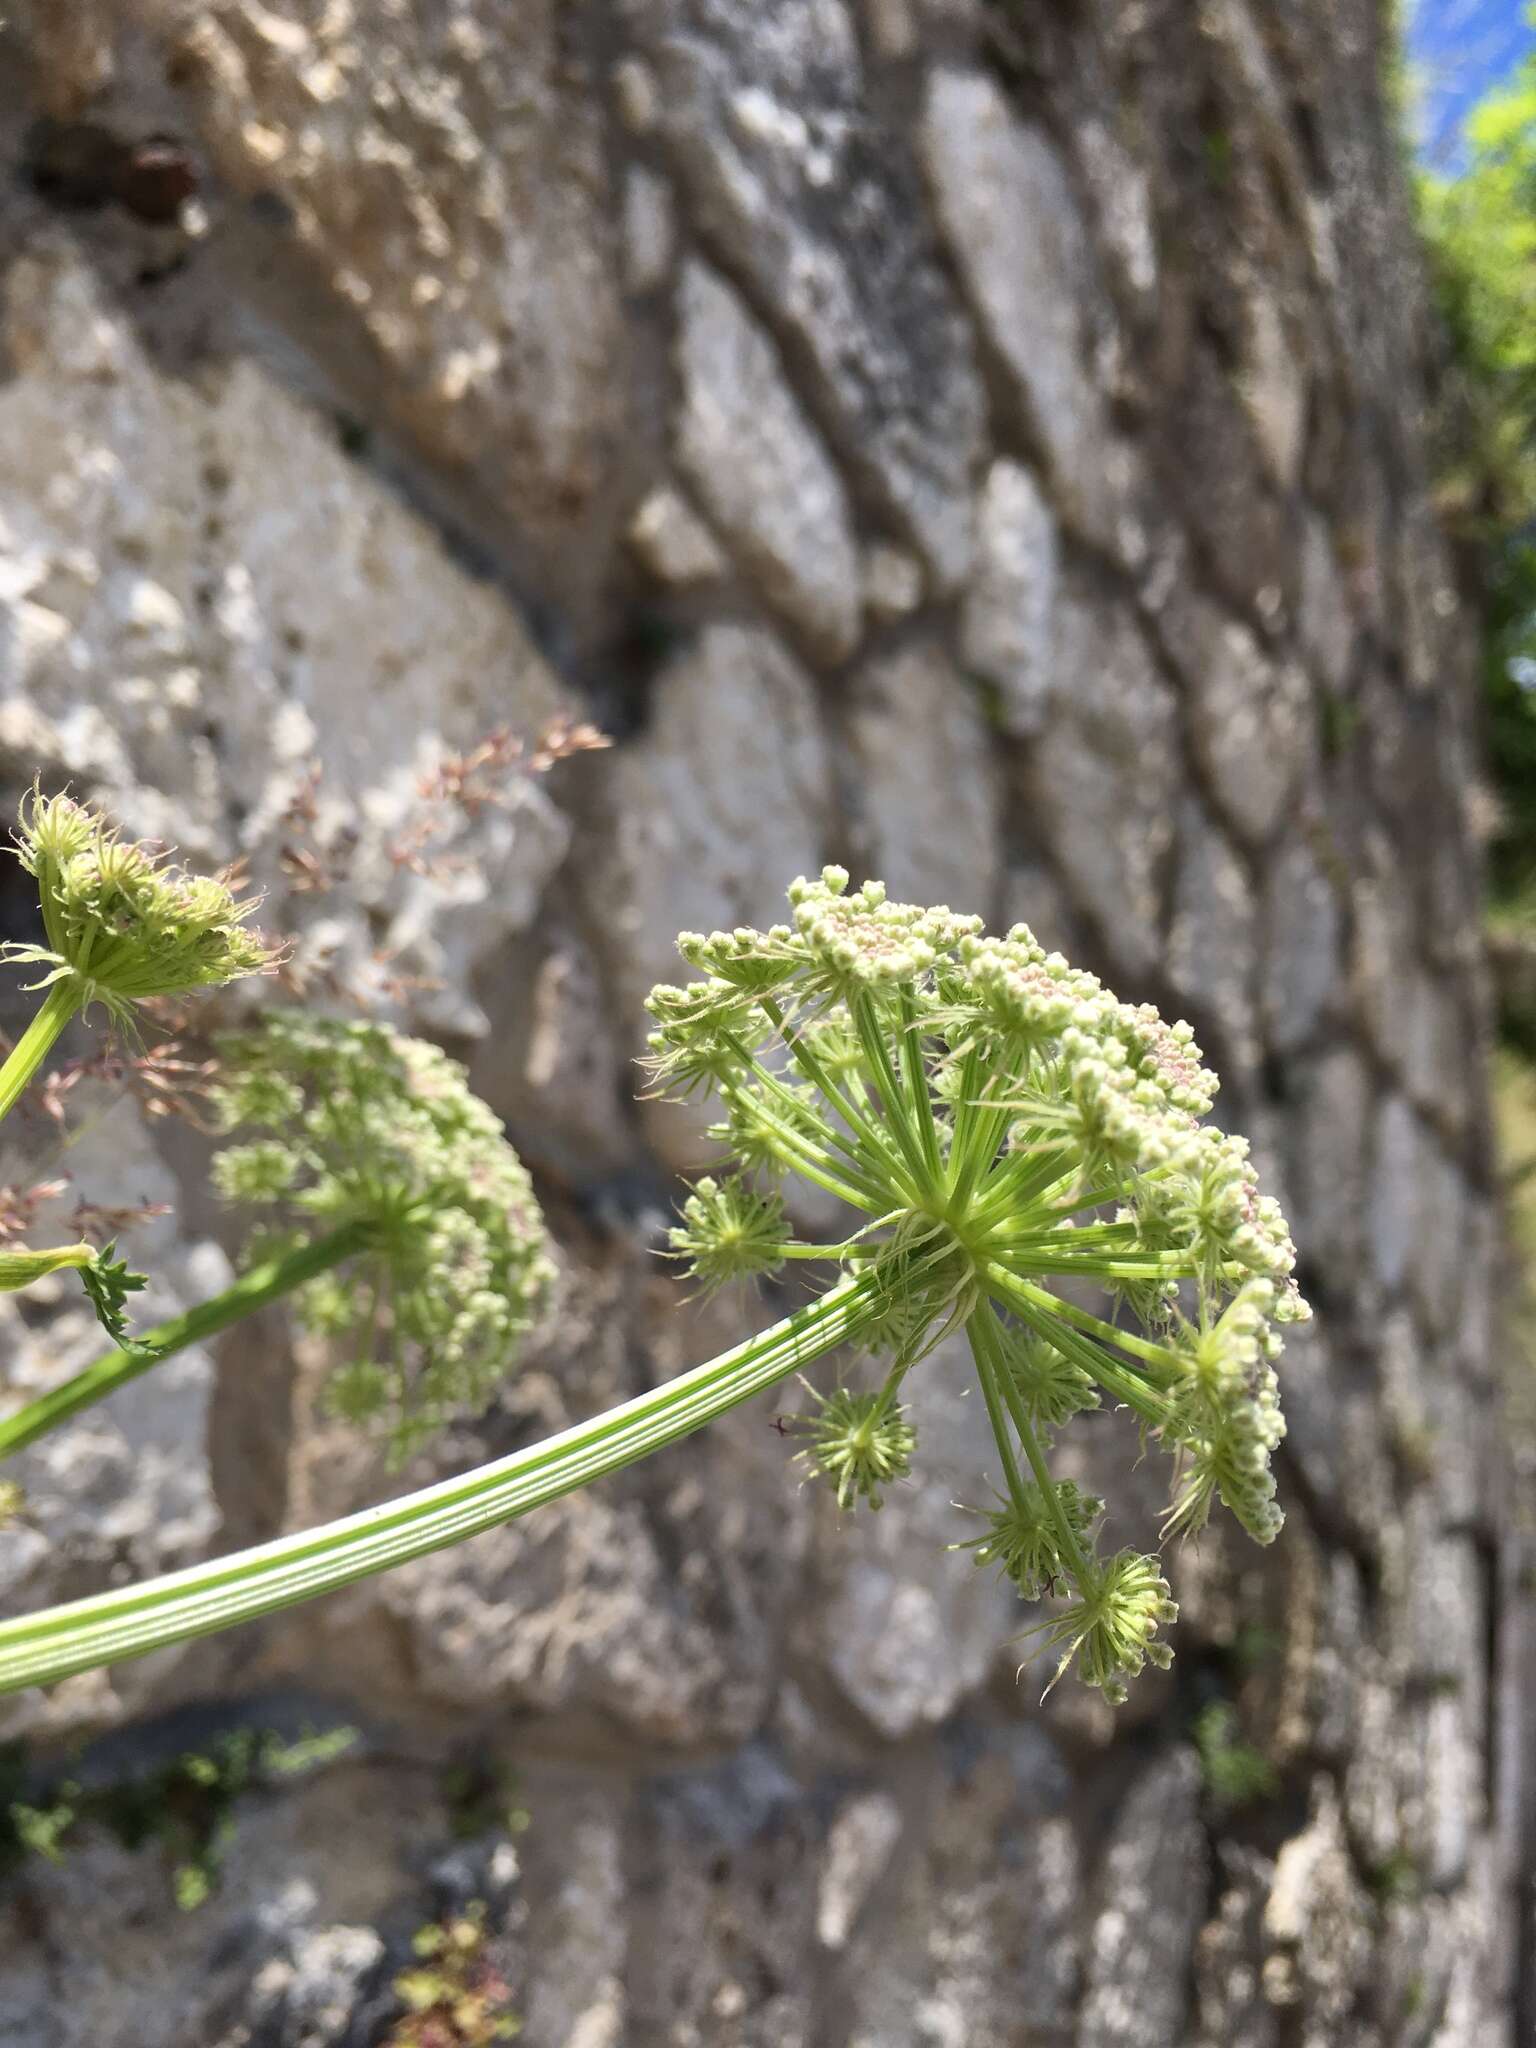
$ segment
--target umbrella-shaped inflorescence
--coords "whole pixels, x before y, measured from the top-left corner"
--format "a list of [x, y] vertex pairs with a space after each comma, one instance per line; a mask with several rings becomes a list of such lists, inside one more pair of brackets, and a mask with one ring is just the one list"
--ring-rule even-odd
[[[840, 868], [792, 886], [788, 924], [681, 937], [678, 950], [700, 978], [652, 991], [650, 1061], [658, 1092], [718, 1102], [715, 1131], [733, 1164], [697, 1184], [671, 1240], [704, 1286], [775, 1273], [788, 1259], [825, 1258], [872, 1279], [879, 1312], [869, 1340], [889, 1355], [883, 1383], [872, 1395], [838, 1389], [807, 1418], [807, 1457], [847, 1504], [879, 1493], [908, 1469], [916, 1446], [900, 1398], [905, 1375], [944, 1333], [964, 1328], [997, 1445], [1002, 1485], [972, 1552], [999, 1568], [1027, 1599], [1062, 1597], [1038, 1632], [1114, 1701], [1147, 1660], [1168, 1662], [1159, 1631], [1176, 1613], [1157, 1558], [1128, 1549], [1102, 1556], [1095, 1540], [1103, 1506], [1051, 1471], [1053, 1437], [1103, 1396], [1132, 1409], [1173, 1462], [1169, 1529], [1198, 1530], [1219, 1500], [1263, 1544], [1281, 1527], [1269, 1457], [1283, 1433], [1274, 1369], [1283, 1324], [1309, 1314], [1291, 1277], [1295, 1251], [1277, 1204], [1259, 1193], [1245, 1142], [1205, 1122], [1218, 1088], [1188, 1027], [1123, 1001], [1019, 927], [988, 937], [977, 918], [888, 901], [878, 882], [853, 891]], [[795, 1238], [777, 1184], [787, 1175], [811, 1181], [848, 1206], [850, 1234], [834, 1245]], [[1064, 1281], [1095, 1282], [1112, 1298], [1095, 1314], [1059, 1291]]]
[[331, 1342], [340, 1361], [328, 1380], [326, 1399], [334, 1413], [385, 1429], [395, 1458], [406, 1455], [454, 1414], [482, 1407], [495, 1391], [544, 1303], [552, 1276], [546, 1230], [527, 1174], [492, 1112], [470, 1092], [463, 1069], [435, 1047], [373, 1023], [283, 1013], [221, 1040], [216, 1105], [225, 1130], [243, 1135], [214, 1160], [215, 1183], [225, 1199], [273, 1218], [251, 1245], [253, 1258], [282, 1257], [319, 1236], [349, 1247], [352, 1255], [299, 1286], [293, 1298], [302, 1322]]

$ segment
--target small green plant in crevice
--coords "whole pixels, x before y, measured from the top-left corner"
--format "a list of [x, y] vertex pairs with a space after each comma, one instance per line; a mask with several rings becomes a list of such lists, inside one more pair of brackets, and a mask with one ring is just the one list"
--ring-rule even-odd
[[34, 1856], [57, 1862], [89, 1829], [102, 1830], [130, 1852], [155, 1846], [168, 1862], [170, 1891], [179, 1908], [190, 1911], [203, 1903], [215, 1887], [233, 1831], [236, 1803], [246, 1794], [319, 1770], [343, 1756], [359, 1740], [357, 1730], [344, 1726], [291, 1738], [271, 1729], [244, 1727], [227, 1731], [161, 1764], [100, 1784], [63, 1775], [24, 1799], [27, 1768], [24, 1747], [14, 1743], [0, 1750], [0, 1873]]
[[1238, 1712], [1231, 1701], [1217, 1698], [1204, 1707], [1196, 1717], [1192, 1731], [1206, 1794], [1221, 1812], [1237, 1811], [1273, 1797], [1279, 1787], [1279, 1776], [1273, 1761], [1242, 1736]]
[[441, 1791], [451, 1833], [460, 1840], [471, 1840], [495, 1831], [516, 1837], [527, 1830], [531, 1816], [522, 1802], [519, 1774], [513, 1767], [492, 1757], [468, 1756], [452, 1760], [442, 1772]]
[[[997, 1451], [997, 1484], [970, 1552], [1029, 1602], [1055, 1601], [1023, 1638], [1117, 1703], [1145, 1664], [1167, 1665], [1174, 1605], [1159, 1553], [1103, 1541], [1116, 1511], [1058, 1474], [1057, 1437], [1089, 1428], [1104, 1399], [1129, 1409], [1172, 1467], [1165, 1537], [1198, 1531], [1220, 1504], [1261, 1544], [1281, 1529], [1270, 1457], [1284, 1432], [1275, 1367], [1287, 1324], [1308, 1314], [1293, 1281], [1294, 1249], [1278, 1205], [1260, 1192], [1245, 1141], [1207, 1121], [1218, 1089], [1188, 1026], [1126, 1002], [1016, 926], [1000, 937], [946, 908], [903, 904], [833, 868], [791, 885], [787, 923], [679, 938], [693, 981], [652, 991], [649, 1067], [656, 1095], [714, 1100], [722, 1162], [685, 1201], [669, 1247], [705, 1291], [809, 1269], [819, 1290], [775, 1324], [699, 1366], [545, 1442], [339, 1521], [149, 1582], [0, 1624], [0, 1691], [43, 1682], [271, 1611], [482, 1532], [647, 1456], [847, 1344], [876, 1360], [873, 1386], [818, 1388], [800, 1457], [850, 1511], [901, 1485], [922, 1454], [903, 1389], [937, 1343], [964, 1339]], [[289, 1018], [228, 1055], [226, 1122], [250, 1133], [218, 1170], [225, 1193], [275, 1210], [289, 1236], [220, 1303], [222, 1319], [326, 1276], [306, 1301], [317, 1322], [369, 1361], [334, 1382], [338, 1408], [405, 1434], [452, 1400], [481, 1400], [534, 1310], [545, 1272], [537, 1211], [489, 1116], [473, 1114], [452, 1064], [381, 1034]], [[782, 1189], [808, 1181], [840, 1203], [844, 1224], [830, 1243], [798, 1236]], [[1098, 1311], [1077, 1298], [1085, 1284], [1103, 1291]]]
[[1258, 1620], [1247, 1620], [1239, 1625], [1226, 1652], [1232, 1672], [1240, 1679], [1274, 1668], [1282, 1657], [1285, 1646], [1285, 1638], [1282, 1632]]
[[1406, 1848], [1396, 1848], [1384, 1857], [1366, 1866], [1362, 1874], [1366, 1889], [1381, 1906], [1411, 1902], [1422, 1896], [1425, 1888], [1425, 1875], [1417, 1859]]
[[1346, 754], [1360, 728], [1361, 712], [1358, 704], [1338, 691], [1325, 688], [1318, 694], [1317, 705], [1320, 743], [1325, 760], [1337, 761]]
[[394, 1992], [406, 2009], [383, 2037], [380, 2048], [483, 2048], [515, 2038], [522, 2023], [511, 2007], [512, 1991], [491, 1957], [484, 1901], [475, 1900], [442, 1920], [424, 1925], [412, 1940], [417, 1963], [394, 1979]]

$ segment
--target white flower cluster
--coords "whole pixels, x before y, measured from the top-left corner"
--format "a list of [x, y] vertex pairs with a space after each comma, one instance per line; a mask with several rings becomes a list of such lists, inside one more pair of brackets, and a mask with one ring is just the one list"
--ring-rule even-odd
[[283, 1227], [258, 1241], [264, 1254], [324, 1232], [353, 1231], [361, 1238], [358, 1254], [302, 1286], [295, 1298], [304, 1321], [350, 1354], [331, 1376], [328, 1396], [336, 1411], [358, 1421], [382, 1420], [396, 1456], [405, 1455], [456, 1411], [483, 1406], [507, 1371], [540, 1308], [552, 1275], [545, 1229], [528, 1177], [492, 1112], [469, 1091], [463, 1069], [436, 1048], [376, 1025], [285, 1012], [219, 1042], [222, 1079], [214, 1097], [225, 1130], [261, 1133], [218, 1154], [214, 1182], [227, 1201], [277, 1210]]
[[[1245, 1142], [1205, 1123], [1218, 1089], [1189, 1027], [1119, 998], [1016, 925], [1004, 938], [986, 936], [977, 918], [890, 901], [878, 882], [852, 891], [842, 869], [791, 886], [788, 924], [679, 938], [679, 952], [701, 979], [652, 992], [651, 1066], [661, 1092], [714, 1095], [722, 1112], [715, 1131], [737, 1169], [701, 1183], [672, 1239], [706, 1284], [769, 1274], [813, 1249], [795, 1241], [770, 1183], [785, 1173], [809, 1178], [846, 1203], [856, 1222], [845, 1241], [822, 1249], [851, 1275], [874, 1274], [869, 1339], [896, 1354], [880, 1393], [827, 1403], [811, 1423], [815, 1462], [849, 1504], [885, 1428], [901, 1430], [899, 1464], [911, 1450], [896, 1391], [937, 1330], [966, 1328], [1007, 1485], [974, 1551], [1003, 1570], [1029, 1599], [1067, 1591], [1070, 1604], [1040, 1630], [1112, 1698], [1147, 1660], [1166, 1660], [1156, 1632], [1174, 1613], [1157, 1561], [1124, 1551], [1101, 1562], [1092, 1545], [1101, 1506], [1047, 1475], [1051, 1433], [1107, 1396], [1132, 1407], [1176, 1463], [1170, 1529], [1199, 1528], [1218, 1499], [1262, 1542], [1281, 1526], [1269, 1458], [1283, 1431], [1273, 1367], [1283, 1323], [1308, 1314], [1291, 1277], [1295, 1251], [1277, 1205], [1258, 1191]], [[1095, 1316], [1062, 1296], [1060, 1281], [1096, 1278], [1119, 1309]]]

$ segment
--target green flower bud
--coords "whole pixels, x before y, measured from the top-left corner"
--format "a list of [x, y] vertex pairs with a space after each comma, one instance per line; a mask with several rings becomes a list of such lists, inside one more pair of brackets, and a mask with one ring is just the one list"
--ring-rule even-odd
[[237, 898], [224, 879], [192, 876], [167, 864], [145, 844], [123, 841], [112, 828], [66, 795], [45, 798], [36, 787], [22, 805], [17, 841], [18, 858], [37, 883], [48, 946], [6, 946], [5, 957], [47, 967], [39, 987], [68, 979], [77, 987], [82, 1007], [99, 1001], [123, 1021], [130, 1021], [135, 1004], [150, 997], [182, 995], [268, 970], [277, 952], [246, 925], [256, 901]]
[[81, 1242], [74, 1245], [38, 1250], [9, 1246], [0, 1252], [0, 1291], [17, 1291], [52, 1273], [66, 1269], [81, 1269], [93, 1266], [98, 1256], [94, 1246]]
[[709, 1176], [697, 1182], [682, 1211], [682, 1223], [668, 1233], [673, 1254], [687, 1261], [692, 1274], [709, 1293], [732, 1281], [769, 1276], [780, 1269], [789, 1232], [783, 1204], [776, 1195], [761, 1192], [737, 1175], [720, 1182]]
[[298, 1171], [298, 1161], [288, 1145], [276, 1139], [227, 1148], [215, 1157], [212, 1167], [213, 1184], [220, 1198], [229, 1204], [257, 1204], [277, 1201], [288, 1192]]
[[1004, 1331], [1004, 1367], [1032, 1422], [1050, 1431], [1063, 1425], [1075, 1414], [1098, 1408], [1101, 1399], [1088, 1373], [1052, 1343], [1030, 1332], [1011, 1328]]
[[957, 1547], [971, 1550], [976, 1565], [996, 1564], [1026, 1600], [1038, 1600], [1059, 1589], [1059, 1581], [1071, 1581], [1071, 1560], [1063, 1555], [1060, 1519], [1064, 1517], [1079, 1540], [1085, 1538], [1103, 1510], [1103, 1501], [1080, 1492], [1073, 1480], [1054, 1482], [1055, 1509], [1040, 1486], [1026, 1483], [1015, 1500], [999, 1495], [1000, 1507], [982, 1512], [988, 1526], [983, 1534]]
[[1101, 1691], [1112, 1706], [1125, 1703], [1128, 1680], [1139, 1675], [1148, 1661], [1166, 1670], [1173, 1660], [1170, 1648], [1156, 1638], [1158, 1629], [1175, 1621], [1178, 1612], [1156, 1558], [1125, 1549], [1103, 1565], [1095, 1561], [1077, 1587], [1077, 1596], [1060, 1615], [1050, 1617], [1025, 1634], [1041, 1636], [1043, 1648], [1063, 1652], [1050, 1685], [1057, 1683], [1075, 1659], [1082, 1682]]
[[798, 1454], [816, 1474], [833, 1485], [840, 1508], [846, 1510], [862, 1499], [875, 1511], [882, 1506], [882, 1490], [910, 1473], [910, 1459], [916, 1443], [916, 1431], [905, 1419], [905, 1411], [876, 1393], [859, 1393], [840, 1388], [827, 1397], [810, 1388], [818, 1405], [816, 1414], [799, 1420], [812, 1438], [808, 1448]]

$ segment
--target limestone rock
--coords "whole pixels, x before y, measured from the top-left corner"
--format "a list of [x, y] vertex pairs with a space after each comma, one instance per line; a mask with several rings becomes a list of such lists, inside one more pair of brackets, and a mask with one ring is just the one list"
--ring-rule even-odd
[[726, 572], [726, 558], [706, 525], [674, 489], [664, 488], [653, 491], [638, 508], [626, 532], [636, 554], [662, 582], [683, 586], [716, 580]]
[[886, 1739], [898, 1738], [942, 1721], [980, 1681], [1014, 1622], [1007, 1591], [988, 1573], [970, 1569], [945, 1548], [975, 1532], [955, 1503], [973, 1507], [988, 1500], [996, 1454], [981, 1402], [968, 1391], [972, 1381], [964, 1340], [948, 1340], [909, 1379], [911, 1416], [923, 1450], [912, 1480], [892, 1489], [878, 1513], [839, 1516], [830, 1500], [819, 1501], [815, 1581], [804, 1627], [835, 1683]]
[[722, 624], [708, 626], [666, 666], [655, 682], [648, 729], [617, 756], [605, 799], [587, 889], [602, 940], [610, 949], [620, 1010], [639, 1044], [644, 1028], [643, 999], [655, 983], [681, 977], [674, 941], [679, 930], [772, 924], [782, 915], [784, 887], [799, 873], [816, 873], [823, 861], [830, 792], [828, 756], [810, 681], [780, 645], [761, 629]]
[[859, 675], [850, 701], [851, 801], [860, 862], [867, 872], [883, 879], [894, 896], [992, 915], [998, 888], [997, 854], [1001, 796], [994, 744], [977, 690], [957, 671], [941, 648], [916, 641], [873, 663]]
[[1316, 2029], [1341, 2026], [1367, 1970], [1370, 1945], [1368, 1902], [1355, 1873], [1336, 1803], [1321, 1783], [1314, 1790], [1314, 1812], [1307, 1827], [1284, 1844], [1276, 1860], [1274, 1883], [1264, 1910], [1265, 1931], [1276, 1950], [1265, 1967], [1265, 1988], [1273, 2003], [1302, 2006], [1303, 2019]]
[[850, 653], [858, 634], [858, 571], [843, 485], [779, 372], [772, 344], [751, 319], [732, 289], [705, 266], [689, 265], [680, 288], [680, 372], [683, 396], [678, 432], [678, 460], [721, 533], [768, 597], [827, 660], [836, 661]]
[[1130, 614], [1085, 592], [1072, 592], [1059, 606], [1056, 641], [1058, 671], [1071, 682], [1056, 698], [1031, 762], [1030, 789], [1044, 834], [1073, 894], [1100, 924], [1129, 975], [1145, 974], [1157, 955], [1165, 857], [1173, 838], [1177, 769], [1176, 704]]
[[1213, 798], [1242, 842], [1258, 846], [1268, 844], [1285, 815], [1310, 754], [1313, 726], [1307, 681], [1297, 665], [1270, 660], [1248, 629], [1192, 593], [1180, 590], [1160, 615], [1159, 628], [1170, 659], [1185, 672], [1191, 691], [1191, 732], [1196, 752], [1208, 771]]
[[997, 690], [1001, 728], [1013, 736], [1031, 736], [1043, 726], [1047, 697], [1056, 684], [1053, 631], [1058, 575], [1058, 543], [1054, 516], [1027, 468], [1004, 460], [990, 469], [980, 502], [976, 564], [962, 615], [961, 648], [965, 665]]
[[1335, 889], [1304, 836], [1291, 840], [1267, 869], [1265, 892], [1268, 930], [1264, 980], [1264, 1007], [1269, 1041], [1276, 1050], [1289, 1054], [1306, 1045], [1338, 994], [1342, 968], [1342, 916]]
[[[968, 336], [933, 252], [916, 183], [897, 136], [880, 124], [865, 98], [855, 30], [842, 0], [790, 0], [776, 8], [772, 36], [760, 34], [760, 16], [748, 0], [624, 0], [623, 11], [659, 82], [659, 124], [674, 163], [712, 244], [751, 278], [756, 299], [792, 340], [847, 463], [883, 499], [945, 588], [957, 584], [969, 563], [969, 475], [980, 453], [982, 395]], [[878, 248], [878, 261], [864, 262], [860, 252]]]
[[[244, 854], [268, 895], [267, 922], [300, 930], [299, 957], [379, 1002], [389, 975], [418, 981], [409, 1011], [466, 1036], [486, 1028], [467, 985], [499, 938], [531, 921], [543, 882], [564, 855], [569, 828], [534, 781], [518, 774], [479, 813], [440, 808], [418, 873], [403, 858], [425, 813], [418, 785], [450, 751], [469, 748], [508, 719], [531, 735], [560, 702], [550, 675], [489, 590], [471, 583], [378, 483], [348, 463], [310, 414], [246, 364], [199, 390], [162, 380], [75, 260], [52, 246], [11, 273], [7, 307], [20, 370], [0, 393], [0, 418], [16, 484], [6, 531], [7, 574], [0, 607], [41, 603], [64, 622], [59, 635], [0, 659], [0, 742], [9, 756], [98, 794], [128, 826], [209, 862]], [[339, 923], [292, 865], [292, 849], [342, 878], [355, 908]], [[295, 821], [292, 807], [314, 799], [314, 826]], [[94, 703], [81, 695], [85, 677], [100, 676]]]
[[1252, 893], [1243, 868], [1223, 834], [1196, 803], [1185, 803], [1180, 819], [1180, 846], [1165, 967], [1182, 1000], [1202, 1018], [1210, 1018], [1222, 1048], [1220, 1064], [1235, 1076], [1256, 1059], [1254, 910]]
[[989, 1735], [960, 1723], [947, 1747], [947, 1769], [936, 1787], [936, 1822], [921, 1852], [895, 1864], [885, 1883], [892, 1938], [878, 1943], [873, 1926], [850, 1945], [844, 1976], [851, 2011], [850, 2048], [944, 2048], [963, 2042], [981, 2048], [1006, 2048], [1018, 2030], [1017, 2000], [1008, 1989], [1028, 1976], [1031, 2033], [1046, 2048], [1069, 2048], [1083, 1960], [1084, 1856], [1071, 1816], [1062, 1810], [1064, 1775], [1060, 1753], [1037, 1726]]
[[1198, 1782], [1193, 1756], [1177, 1753], [1150, 1771], [1133, 1789], [1111, 1836], [1104, 1861], [1101, 1899], [1088, 1952], [1086, 1996], [1078, 2039], [1086, 2048], [1153, 2048], [1180, 2038], [1186, 2013], [1186, 1975], [1193, 1948], [1203, 1886], [1204, 1851], [1196, 1806]]
[[668, 275], [676, 245], [675, 212], [668, 183], [642, 166], [633, 166], [627, 174], [624, 193], [625, 279], [631, 291], [646, 292], [658, 289]]
[[365, 37], [347, 17], [312, 8], [291, 21], [247, 0], [172, 13], [147, 0], [126, 12], [157, 37], [196, 118], [201, 144], [232, 193], [279, 202], [302, 267], [324, 294], [332, 363], [369, 411], [382, 410], [438, 461], [472, 473], [480, 489], [553, 537], [589, 504], [622, 419], [623, 339], [612, 245], [616, 211], [608, 192], [595, 94], [574, 72], [552, 5], [534, 5], [506, 23], [492, 7], [401, 6]]
[[1016, 119], [993, 84], [982, 75], [941, 68], [933, 74], [924, 113], [923, 148], [941, 219], [991, 342], [1016, 384], [1031, 433], [1047, 457], [1054, 489], [1072, 518], [1095, 539], [1113, 541], [1119, 508], [1114, 490], [1115, 452], [1103, 395], [1089, 368], [1096, 311], [1088, 231], [1060, 160], [1044, 133]]

